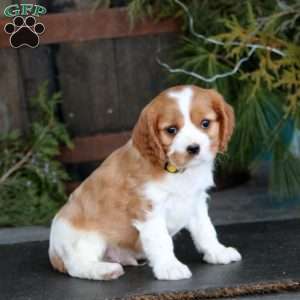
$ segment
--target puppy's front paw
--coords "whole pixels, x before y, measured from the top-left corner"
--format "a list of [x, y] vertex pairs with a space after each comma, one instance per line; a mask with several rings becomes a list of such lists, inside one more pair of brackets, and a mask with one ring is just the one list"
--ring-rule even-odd
[[216, 249], [212, 249], [211, 251], [205, 253], [203, 260], [209, 263], [214, 264], [228, 264], [232, 262], [240, 261], [242, 258], [241, 254], [234, 248], [230, 247], [221, 246]]
[[171, 261], [165, 262], [155, 265], [154, 264], [153, 271], [154, 273], [156, 278], [160, 280], [178, 280], [190, 278], [192, 274], [188, 267], [177, 260], [173, 260]]

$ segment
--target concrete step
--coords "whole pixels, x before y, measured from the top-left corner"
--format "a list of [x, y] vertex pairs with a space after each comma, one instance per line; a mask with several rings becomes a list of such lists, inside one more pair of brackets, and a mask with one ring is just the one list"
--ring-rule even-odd
[[[101, 282], [75, 279], [56, 272], [50, 266], [47, 253], [48, 241], [20, 243], [0, 246], [0, 300], [19, 300], [23, 299], [40, 300], [71, 300], [94, 300], [124, 298], [133, 300], [142, 299], [187, 299], [192, 300], [216, 297], [215, 299], [225, 296], [237, 299], [242, 295], [246, 296], [250, 299], [296, 299], [299, 294], [291, 293], [285, 294], [284, 291], [296, 292], [300, 287], [300, 266], [299, 261], [300, 245], [298, 237], [300, 236], [300, 220], [288, 220], [290, 221], [264, 222], [218, 226], [220, 240], [225, 244], [236, 246], [241, 252], [243, 256], [243, 261], [227, 265], [211, 265], [203, 263], [201, 255], [196, 252], [188, 233], [184, 232], [178, 235], [175, 240], [175, 246], [177, 257], [191, 268], [193, 275], [191, 279], [179, 281], [161, 281], [155, 280], [149, 266], [125, 268], [125, 275], [118, 280], [107, 282]], [[276, 291], [282, 294], [278, 295], [262, 296], [259, 294]], [[254, 298], [247, 295], [259, 293]], [[148, 298], [144, 295], [153, 295]]]

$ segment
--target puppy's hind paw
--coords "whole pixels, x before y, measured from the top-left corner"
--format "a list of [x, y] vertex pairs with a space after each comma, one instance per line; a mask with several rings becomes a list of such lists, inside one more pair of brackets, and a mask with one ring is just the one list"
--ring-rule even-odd
[[123, 275], [124, 273], [124, 271], [121, 265], [115, 263], [111, 263], [110, 266], [110, 268], [108, 268], [107, 272], [103, 275], [102, 280], [111, 280], [116, 279]]

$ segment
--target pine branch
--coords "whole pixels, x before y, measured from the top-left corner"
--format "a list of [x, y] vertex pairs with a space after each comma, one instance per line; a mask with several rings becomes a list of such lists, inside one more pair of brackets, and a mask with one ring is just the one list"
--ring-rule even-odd
[[180, 68], [172, 69], [168, 64], [161, 62], [159, 58], [157, 58], [157, 62], [171, 73], [181, 73], [192, 76], [200, 80], [210, 83], [215, 81], [218, 79], [227, 77], [236, 74], [239, 70], [242, 64], [250, 59], [251, 56], [253, 55], [257, 48], [253, 47], [249, 52], [247, 56], [238, 61], [232, 70], [228, 72], [220, 74], [217, 74], [211, 77], [205, 77], [197, 73]]
[[33, 153], [32, 149], [30, 149], [21, 160], [20, 160], [14, 165], [5, 173], [3, 175], [0, 179], [0, 185], [4, 183], [10, 176], [20, 169], [28, 162], [31, 157]]
[[195, 31], [194, 24], [194, 20], [189, 10], [185, 4], [178, 0], [174, 0], [174, 2], [181, 6], [184, 11], [188, 17], [188, 21], [189, 25], [190, 33], [197, 38], [203, 40], [207, 43], [213, 44], [219, 46], [227, 47], [228, 46], [238, 46], [243, 47], [250, 48], [250, 50], [247, 55], [247, 56], [242, 58], [237, 62], [232, 70], [221, 74], [217, 74], [211, 77], [206, 77], [191, 71], [182, 68], [178, 68], [174, 69], [169, 65], [167, 63], [163, 62], [157, 57], [157, 61], [161, 66], [165, 68], [171, 73], [182, 73], [196, 78], [203, 81], [210, 83], [215, 81], [218, 79], [228, 77], [236, 74], [239, 70], [243, 63], [247, 62], [256, 51], [257, 49], [261, 49], [275, 53], [283, 58], [285, 55], [285, 53], [278, 49], [273, 47], [263, 45], [256, 43], [245, 43], [233, 41], [234, 42], [227, 42], [225, 43], [221, 41], [211, 38], [209, 38]]
[[56, 117], [55, 113], [57, 104], [60, 100], [60, 94], [56, 93], [51, 96], [48, 93], [47, 84], [43, 84], [39, 89], [37, 96], [31, 100], [32, 107], [36, 112], [35, 120], [31, 125], [27, 135], [14, 135], [11, 133], [0, 137], [0, 153], [4, 159], [4, 163], [0, 164], [0, 205], [2, 213], [0, 216], [0, 226], [47, 224], [62, 203], [66, 200], [66, 196], [64, 188], [64, 181], [68, 179], [68, 176], [60, 162], [56, 158], [61, 143], [70, 145], [69, 137], [65, 127]]

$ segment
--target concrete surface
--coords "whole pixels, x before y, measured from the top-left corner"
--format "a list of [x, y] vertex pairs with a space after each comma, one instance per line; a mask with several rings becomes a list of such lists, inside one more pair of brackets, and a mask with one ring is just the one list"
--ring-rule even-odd
[[226, 288], [233, 293], [243, 291], [243, 286], [254, 291], [257, 284], [266, 291], [278, 283], [287, 283], [286, 288], [293, 287], [288, 284], [293, 282], [296, 287], [300, 276], [300, 267], [299, 260], [300, 244], [296, 237], [300, 235], [300, 219], [281, 222], [258, 222], [250, 224], [240, 224], [221, 226], [217, 227], [221, 241], [228, 245], [232, 245], [238, 248], [243, 256], [243, 261], [226, 265], [214, 265], [203, 263], [201, 255], [197, 252], [189, 235], [184, 231], [175, 238], [175, 252], [179, 260], [188, 265], [193, 273], [193, 277], [187, 280], [171, 281], [160, 281], [155, 279], [148, 265], [137, 267], [125, 267], [126, 274], [117, 280], [106, 282], [93, 281], [76, 279], [56, 272], [50, 267], [47, 251], [49, 242], [20, 243], [12, 245], [0, 245], [0, 300], [89, 300], [120, 299], [136, 295], [157, 294], [171, 292], [193, 291], [195, 300], [198, 291], [206, 292], [208, 298], [214, 295], [219, 289]]
[[43, 241], [49, 239], [49, 229], [48, 227], [36, 226], [32, 226], [28, 227], [8, 228], [0, 229], [0, 245], [6, 244], [10, 244], [26, 242], [31, 241]]
[[250, 181], [243, 185], [238, 186], [234, 188], [212, 193], [210, 203], [210, 214], [213, 220], [214, 224], [219, 225], [223, 224], [244, 223], [261, 221], [282, 220], [300, 218], [300, 198], [291, 200], [280, 200], [272, 198], [272, 197], [268, 191], [267, 180], [267, 175], [264, 171], [252, 177]]

